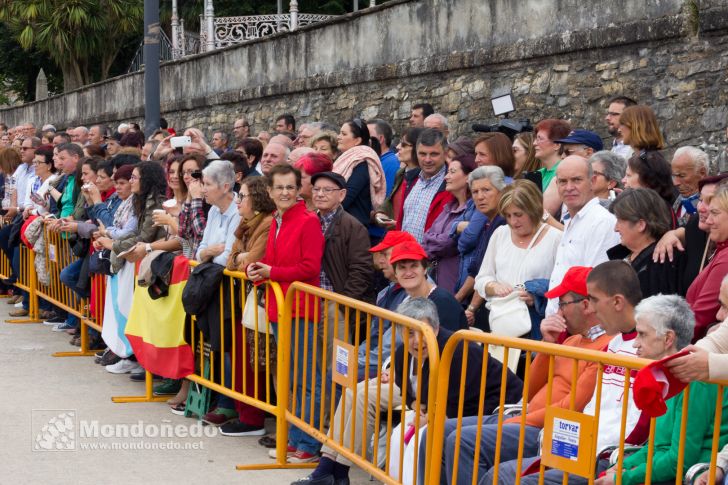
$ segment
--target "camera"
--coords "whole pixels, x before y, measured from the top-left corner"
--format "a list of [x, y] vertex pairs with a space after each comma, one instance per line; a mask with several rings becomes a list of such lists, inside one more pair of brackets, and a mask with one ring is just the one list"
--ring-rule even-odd
[[190, 174], [191, 177], [195, 179], [202, 179], [202, 171], [200, 170], [196, 170]]
[[473, 131], [478, 132], [499, 132], [504, 134], [512, 140], [517, 134], [524, 132], [533, 132], [533, 127], [528, 119], [516, 120], [506, 118], [495, 124], [489, 125], [485, 124], [475, 123], [472, 126]]
[[508, 114], [515, 112], [515, 106], [512, 95], [509, 91], [500, 90], [491, 97], [491, 102], [494, 114], [497, 116], [504, 116], [504, 118], [497, 123], [492, 125], [476, 123], [471, 126], [474, 132], [499, 132], [504, 134], [513, 140], [516, 135], [523, 132], [532, 132], [533, 128], [528, 119], [514, 120], [508, 118]]

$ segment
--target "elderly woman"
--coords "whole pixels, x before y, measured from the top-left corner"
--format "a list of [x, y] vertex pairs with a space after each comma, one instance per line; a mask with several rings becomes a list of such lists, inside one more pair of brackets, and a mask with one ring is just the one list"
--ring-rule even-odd
[[29, 179], [29, 190], [26, 190], [25, 210], [28, 215], [33, 214], [40, 215], [49, 213], [50, 205], [46, 198], [50, 188], [50, 184], [58, 179], [60, 175], [56, 175], [56, 170], [53, 158], [53, 148], [50, 146], [41, 146], [36, 150], [33, 162], [36, 176]]
[[621, 235], [620, 244], [608, 250], [607, 254], [610, 260], [621, 259], [629, 263], [635, 270], [639, 278], [643, 297], [647, 297], [661, 293], [666, 294], [684, 293], [681, 289], [678, 262], [653, 262], [653, 253], [657, 242], [670, 228], [670, 212], [655, 191], [641, 188], [638, 189], [628, 189], [621, 193], [612, 204], [610, 210], [616, 217], [615, 231]]
[[[267, 242], [265, 256], [261, 259], [248, 265], [246, 272], [249, 279], [257, 283], [270, 279], [279, 283], [284, 294], [295, 280], [320, 287], [321, 264], [324, 250], [324, 238], [318, 217], [306, 209], [304, 201], [297, 199], [301, 188], [301, 173], [290, 165], [276, 165], [271, 168], [267, 181], [269, 194], [276, 207], [276, 211]], [[291, 379], [291, 385], [296, 382], [298, 387], [291, 389], [296, 403], [295, 415], [319, 428], [320, 412], [310, 412], [319, 408], [320, 402], [321, 376], [312, 352], [304, 351], [304, 347], [312, 350], [315, 340], [314, 329], [317, 324], [313, 319], [317, 299], [303, 296], [293, 309], [292, 338], [300, 343], [298, 351], [291, 345], [291, 361], [296, 362], [297, 376]], [[298, 463], [316, 461], [321, 444], [292, 425], [289, 434], [289, 461]], [[267, 302], [272, 331], [277, 334], [278, 309], [275, 299], [271, 298]], [[315, 377], [310, 385], [303, 383], [303, 375]]]
[[542, 222], [543, 210], [541, 195], [535, 184], [526, 180], [517, 180], [503, 191], [497, 210], [507, 223], [496, 230], [490, 239], [480, 271], [475, 280], [475, 289], [486, 301], [506, 297], [516, 290], [529, 308], [533, 325], [529, 336], [535, 339], [540, 339], [539, 322], [538, 314], [543, 317], [543, 308], [535, 307], [537, 293], [525, 290], [526, 283], [533, 280], [549, 279], [555, 262], [556, 254], [562, 233], [556, 229]]
[[234, 228], [238, 226], [240, 219], [236, 206], [233, 202], [234, 196], [232, 190], [235, 180], [235, 174], [231, 163], [223, 160], [215, 160], [202, 170], [203, 179], [203, 193], [206, 201], [211, 207], [202, 239], [196, 253], [196, 260], [203, 262], [210, 261], [225, 266], [233, 244], [235, 240]]
[[343, 208], [365, 226], [369, 228], [370, 236], [377, 239], [384, 234], [378, 227], [370, 225], [370, 216], [372, 209], [379, 206], [384, 202], [386, 195], [386, 182], [383, 169], [378, 154], [378, 148], [373, 150], [370, 146], [371, 140], [377, 141], [371, 138], [366, 123], [362, 120], [357, 118], [345, 122], [341, 127], [337, 140], [339, 150], [343, 153], [334, 161], [333, 172], [340, 174], [347, 180], [346, 197], [342, 204]]
[[[240, 190], [236, 197], [236, 204], [241, 220], [235, 232], [235, 240], [227, 264], [227, 268], [234, 271], [245, 271], [249, 264], [263, 258], [273, 216], [276, 207], [268, 195], [266, 180], [260, 177], [248, 177], [242, 181]], [[242, 327], [238, 325], [234, 327], [237, 348], [242, 349], [233, 356], [235, 369], [244, 369], [236, 374], [235, 388], [247, 395], [256, 395], [255, 377], [258, 373], [258, 381], [257, 395], [263, 396], [265, 392], [265, 366], [275, 360], [275, 339], [266, 337], [265, 333], [258, 333], [252, 330], [246, 330], [244, 341]], [[235, 400], [234, 406], [238, 414], [238, 419], [222, 425], [219, 431], [226, 436], [249, 436], [265, 434], [264, 425], [265, 413], [254, 407]], [[253, 351], [257, 340], [260, 355], [256, 356]], [[266, 349], [268, 349], [268, 360], [266, 360]]]
[[533, 138], [533, 134], [528, 132], [524, 132], [516, 135], [513, 140], [512, 147], [515, 163], [515, 178], [521, 178], [523, 173], [537, 171], [541, 166], [540, 161], [536, 158]]
[[612, 201], [617, 197], [614, 189], [619, 187], [625, 175], [626, 163], [623, 157], [607, 150], [603, 150], [595, 153], [590, 157], [589, 161], [592, 167], [593, 174], [592, 181], [592, 187], [594, 194], [599, 200], [599, 202], [603, 207], [608, 208]]
[[715, 316], [720, 306], [718, 297], [722, 280], [728, 271], [728, 230], [728, 186], [722, 185], [717, 190], [711, 200], [706, 224], [709, 231], [709, 238], [716, 246], [715, 253], [709, 263], [699, 274], [687, 290], [686, 299], [695, 313], [696, 321], [694, 340], [698, 340], [704, 336], [708, 327], [715, 321]]
[[476, 167], [473, 157], [461, 156], [462, 161], [454, 160], [449, 164], [445, 179], [445, 189], [454, 196], [454, 200], [446, 205], [441, 213], [435, 220], [430, 228], [425, 232], [422, 245], [430, 258], [432, 266], [431, 275], [438, 286], [451, 293], [455, 293], [459, 275], [460, 259], [457, 242], [457, 237], [467, 225], [474, 211], [474, 203], [470, 197], [468, 182], [468, 176]]
[[[483, 329], [487, 328], [484, 321], [485, 314], [481, 311], [484, 300], [478, 293], [473, 291], [475, 279], [480, 269], [488, 244], [493, 233], [496, 229], [505, 223], [505, 219], [498, 213], [498, 205], [502, 192], [506, 186], [504, 174], [499, 167], [490, 166], [476, 168], [469, 176], [468, 181], [474, 206], [478, 212], [485, 219], [485, 223], [475, 235], [476, 244], [471, 247], [464, 248], [462, 234], [458, 246], [461, 256], [459, 278], [462, 282], [455, 296], [458, 301], [462, 302], [469, 301], [465, 313], [469, 325]], [[465, 231], [471, 230], [472, 222]]]
[[332, 170], [333, 164], [332, 160], [326, 155], [318, 152], [310, 153], [303, 156], [296, 161], [293, 166], [301, 171], [302, 181], [302, 187], [299, 196], [305, 200], [307, 209], [314, 211], [312, 196], [312, 190], [311, 177], [318, 173], [327, 172]]
[[485, 133], [476, 138], [474, 143], [475, 149], [475, 161], [478, 166], [494, 165], [500, 167], [503, 171], [506, 177], [511, 178], [514, 176], [515, 166], [515, 160], [511, 141], [507, 136], [502, 133], [497, 132], [493, 133]]

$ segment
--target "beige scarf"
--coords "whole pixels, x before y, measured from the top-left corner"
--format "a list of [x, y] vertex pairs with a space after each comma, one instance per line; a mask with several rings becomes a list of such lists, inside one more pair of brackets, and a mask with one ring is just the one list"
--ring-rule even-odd
[[379, 157], [371, 147], [364, 145], [358, 145], [347, 150], [337, 158], [333, 166], [333, 172], [338, 173], [348, 180], [356, 166], [363, 162], [367, 163], [368, 170], [370, 181], [370, 190], [372, 207], [376, 208], [382, 204], [386, 196], [386, 182], [382, 166]]

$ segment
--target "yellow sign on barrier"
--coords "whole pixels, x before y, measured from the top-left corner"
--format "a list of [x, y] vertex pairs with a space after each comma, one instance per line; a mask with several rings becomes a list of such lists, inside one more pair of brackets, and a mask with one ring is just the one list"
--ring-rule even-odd
[[544, 465], [588, 478], [593, 475], [595, 451], [593, 447], [594, 417], [571, 410], [549, 406], [546, 409], [542, 458]]

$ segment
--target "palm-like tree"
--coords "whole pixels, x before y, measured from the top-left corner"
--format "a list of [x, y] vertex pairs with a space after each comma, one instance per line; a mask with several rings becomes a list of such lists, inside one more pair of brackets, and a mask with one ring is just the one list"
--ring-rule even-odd
[[0, 20], [7, 24], [23, 48], [28, 49], [32, 47], [49, 55], [62, 71], [64, 82], [64, 91], [72, 90], [95, 81], [107, 79], [112, 64], [123, 45], [132, 34], [141, 34], [143, 27], [143, 0], [0, 0]]

